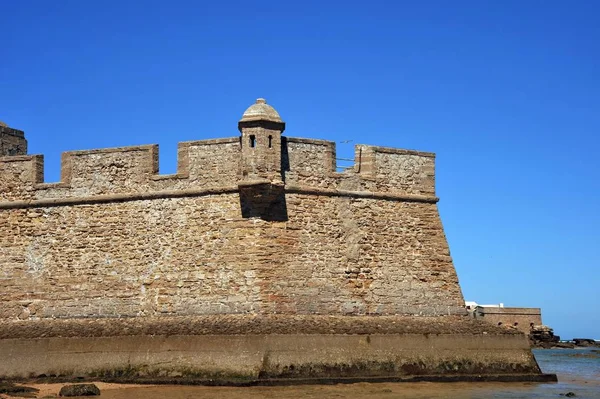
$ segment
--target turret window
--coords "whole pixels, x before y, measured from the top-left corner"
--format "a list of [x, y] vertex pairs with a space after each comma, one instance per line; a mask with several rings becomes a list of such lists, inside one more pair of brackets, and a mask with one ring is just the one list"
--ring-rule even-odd
[[255, 135], [250, 135], [249, 139], [250, 141], [250, 147], [253, 148], [256, 146], [256, 139]]
[[272, 148], [272, 135], [269, 135], [268, 138], [268, 147], [271, 148]]

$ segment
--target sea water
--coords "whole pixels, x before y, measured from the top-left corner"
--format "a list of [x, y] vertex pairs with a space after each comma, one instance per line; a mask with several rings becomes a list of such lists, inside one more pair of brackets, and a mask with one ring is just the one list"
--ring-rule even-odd
[[600, 351], [596, 349], [558, 349], [554, 350], [534, 350], [534, 354], [543, 372], [557, 374], [559, 383], [430, 383], [426, 382], [412, 383], [367, 383], [270, 387], [245, 387], [241, 388], [227, 387], [171, 386], [144, 386], [104, 391], [101, 397], [105, 399], [156, 399], [160, 398], [181, 399], [209, 398], [214, 399], [261, 399], [266, 398], [305, 399], [338, 398], [360, 399], [435, 398], [466, 398], [470, 399], [503, 398], [564, 398], [566, 393], [573, 392], [576, 398], [600, 398]]

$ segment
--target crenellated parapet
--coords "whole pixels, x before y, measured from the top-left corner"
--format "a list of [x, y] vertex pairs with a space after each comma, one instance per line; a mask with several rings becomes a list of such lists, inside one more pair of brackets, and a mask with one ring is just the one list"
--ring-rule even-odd
[[286, 166], [286, 188], [298, 186], [329, 192], [356, 192], [356, 196], [393, 197], [410, 200], [437, 201], [435, 194], [435, 154], [424, 152], [366, 145], [355, 145], [355, 165], [342, 172], [336, 172], [336, 151], [334, 142], [322, 140], [287, 138], [286, 157], [283, 161]]
[[[72, 199], [79, 198], [85, 203], [97, 196], [103, 196], [104, 200], [124, 200], [130, 197], [171, 195], [173, 191], [181, 191], [182, 196], [193, 191], [211, 193], [215, 190], [235, 191], [244, 180], [239, 174], [241, 159], [240, 139], [234, 138], [185, 142], [178, 145], [177, 173], [164, 175], [158, 173], [158, 146], [154, 145], [65, 152], [61, 159], [61, 182], [44, 183], [44, 159], [42, 155], [8, 156], [0, 158], [0, 206], [18, 206], [24, 201]], [[286, 191], [305, 191], [323, 195], [343, 195], [363, 197], [396, 197], [409, 200], [435, 202], [434, 175], [434, 154], [363, 145], [356, 146], [357, 159], [354, 167], [341, 173], [335, 171], [335, 142], [296, 138], [284, 138], [282, 142], [283, 158], [283, 173], [280, 182]]]
[[[239, 172], [244, 168], [243, 149], [239, 137], [194, 141], [179, 143], [176, 174], [158, 174], [158, 145], [150, 145], [66, 152], [61, 155], [61, 182], [44, 183], [44, 159], [42, 155], [0, 156], [0, 207], [19, 207], [26, 202], [33, 206], [39, 201], [55, 200], [55, 205], [68, 198], [70, 204], [79, 199], [83, 202], [98, 200], [108, 201], [112, 198], [119, 201], [144, 197], [169, 196], [180, 190], [182, 197], [191, 193], [212, 193], [216, 190], [235, 191], [242, 185], [249, 183], [263, 184], [270, 179], [251, 179]], [[323, 195], [371, 196], [435, 201], [434, 176], [434, 154], [363, 145], [356, 146], [356, 162], [353, 168], [340, 173], [335, 170], [335, 143], [330, 141], [285, 137], [281, 141], [282, 169], [272, 174], [285, 191], [305, 191]]]
[[177, 172], [173, 174], [159, 174], [158, 145], [149, 145], [66, 152], [61, 155], [61, 182], [44, 182], [44, 161], [42, 155], [0, 156], [0, 208], [12, 208], [67, 204], [135, 200], [148, 198], [207, 195], [222, 192], [238, 192], [251, 197], [258, 196], [263, 203], [268, 190], [275, 197], [287, 192], [356, 197], [370, 197], [428, 202], [436, 202], [434, 182], [434, 154], [430, 153], [364, 145], [355, 146], [355, 166], [340, 173], [335, 170], [336, 149], [334, 142], [281, 136], [285, 125], [271, 107], [261, 100], [244, 114], [239, 126], [242, 136], [236, 137], [178, 143]]

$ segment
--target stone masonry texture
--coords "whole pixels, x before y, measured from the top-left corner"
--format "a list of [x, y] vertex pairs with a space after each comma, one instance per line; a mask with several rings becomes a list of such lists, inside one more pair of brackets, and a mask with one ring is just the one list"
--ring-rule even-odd
[[[241, 137], [179, 143], [177, 174], [158, 175], [158, 151], [155, 145], [63, 153], [60, 183], [44, 183], [42, 155], [14, 155], [0, 158], [0, 320], [62, 319], [246, 314], [319, 315], [397, 315], [444, 316], [465, 314], [463, 299], [436, 204], [433, 153], [357, 145], [355, 167], [342, 173], [335, 172], [335, 146], [333, 142], [280, 136], [284, 122], [260, 119], [260, 115], [250, 122], [240, 121]], [[247, 148], [251, 135], [255, 147]]]
[[4, 156], [15, 155], [23, 155], [27, 153], [27, 142], [24, 136], [24, 132], [19, 130], [10, 128], [4, 123], [0, 121], [0, 157]]

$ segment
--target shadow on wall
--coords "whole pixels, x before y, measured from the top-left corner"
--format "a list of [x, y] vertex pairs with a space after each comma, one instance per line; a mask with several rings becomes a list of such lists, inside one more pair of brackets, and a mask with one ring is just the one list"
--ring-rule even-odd
[[281, 139], [281, 173], [282, 181], [285, 182], [285, 173], [290, 170], [290, 166], [288, 148], [287, 138], [282, 136]]
[[240, 205], [243, 218], [250, 218], [257, 217], [267, 221], [288, 221], [288, 216], [287, 207], [284, 189], [282, 185], [273, 185], [269, 183], [264, 183], [240, 188]]

